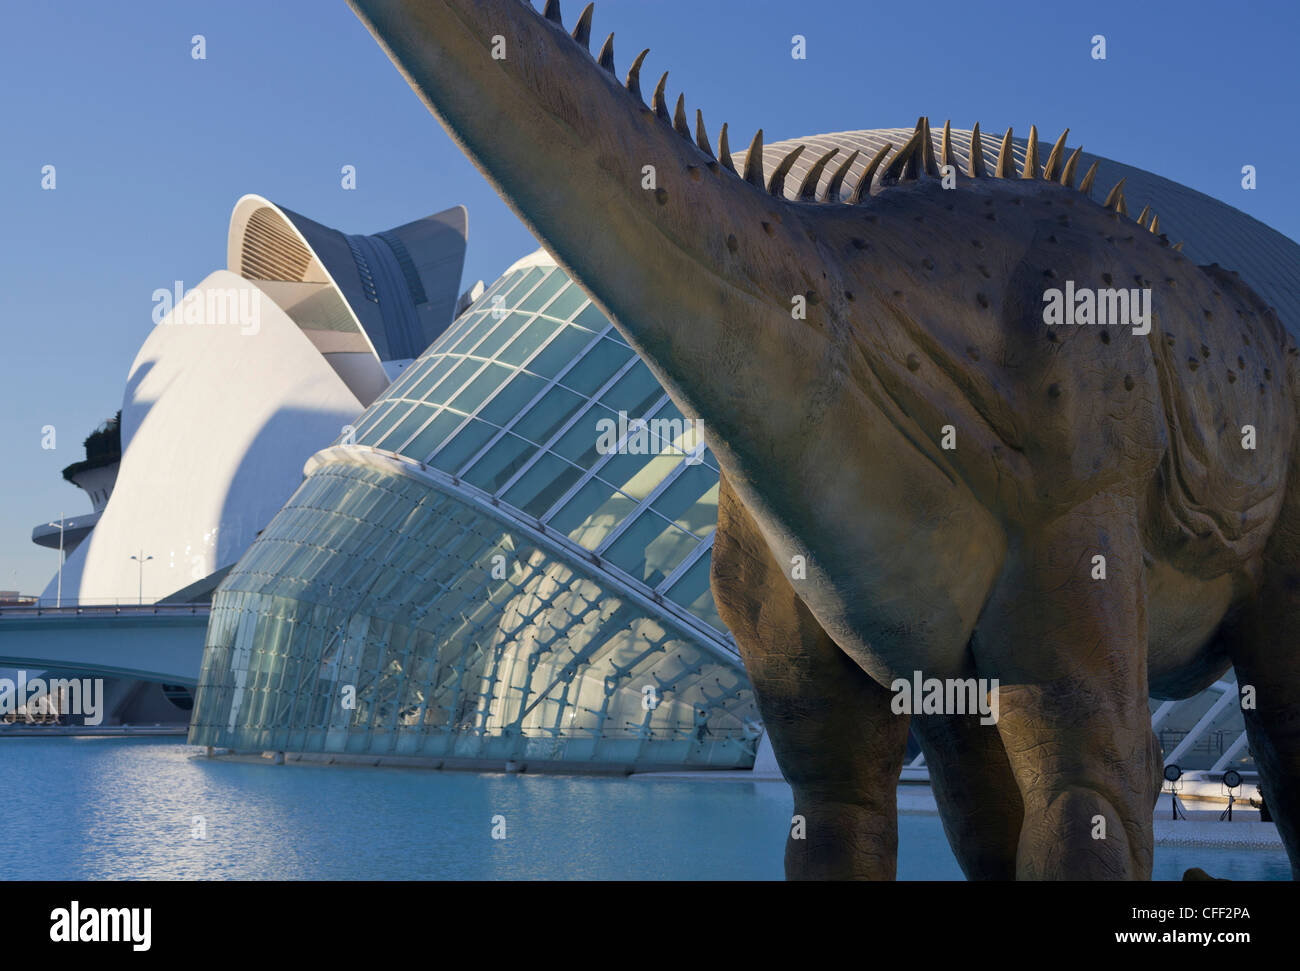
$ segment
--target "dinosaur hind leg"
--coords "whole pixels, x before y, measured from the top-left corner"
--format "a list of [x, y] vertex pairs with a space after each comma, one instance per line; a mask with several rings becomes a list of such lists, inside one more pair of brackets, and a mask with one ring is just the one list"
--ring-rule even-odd
[[735, 635], [780, 767], [794, 792], [796, 817], [786, 849], [785, 868], [789, 879], [893, 879], [896, 875], [897, 828], [896, 789], [906, 744], [908, 718], [890, 712], [890, 692], [876, 683], [833, 643], [804, 605], [767, 546], [753, 520], [723, 479], [719, 499], [719, 519], [712, 559], [712, 588], [721, 617]]
[[1297, 480], [1297, 466], [1294, 462], [1280, 518], [1265, 552], [1263, 572], [1257, 592], [1244, 606], [1234, 625], [1224, 633], [1242, 694], [1240, 699], [1252, 755], [1260, 773], [1264, 798], [1289, 855], [1293, 879], [1300, 879], [1300, 651], [1296, 648], [1295, 632], [1300, 626], [1300, 484]]
[[[1131, 498], [1102, 494], [1019, 535], [1008, 550], [1002, 573], [980, 619], [973, 644], [978, 669], [1000, 679], [998, 727], [1025, 806], [1017, 857], [1018, 879], [1150, 879], [1153, 853], [1153, 804], [1159, 785], [1159, 749], [1151, 729], [1147, 695], [1145, 579], [1136, 505]], [[1091, 579], [1092, 556], [1106, 557], [1108, 579]]]
[[950, 846], [968, 880], [1010, 880], [1015, 879], [1017, 852], [1023, 817], [1023, 802], [996, 725], [982, 725], [979, 718], [968, 715], [920, 715], [912, 723], [924, 752], [932, 789]]

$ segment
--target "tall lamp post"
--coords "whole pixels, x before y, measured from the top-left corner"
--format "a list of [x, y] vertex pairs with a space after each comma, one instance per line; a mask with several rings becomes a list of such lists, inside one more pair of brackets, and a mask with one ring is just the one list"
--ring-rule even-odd
[[142, 594], [143, 576], [143, 564], [149, 560], [153, 559], [152, 555], [145, 556], [143, 549], [141, 549], [139, 555], [131, 555], [130, 559], [137, 561], [139, 565], [139, 593], [138, 604], [142, 606], [143, 600]]
[[61, 513], [60, 520], [56, 523], [50, 521], [47, 525], [58, 528], [60, 537], [56, 608], [61, 608], [61, 590], [62, 570], [64, 562], [64, 533], [65, 527], [64, 514]]

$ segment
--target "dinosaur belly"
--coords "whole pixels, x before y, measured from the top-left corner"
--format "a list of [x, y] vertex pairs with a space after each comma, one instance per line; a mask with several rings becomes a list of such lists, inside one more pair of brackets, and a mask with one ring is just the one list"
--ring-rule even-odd
[[1224, 647], [1215, 635], [1234, 598], [1233, 576], [1225, 574], [1211, 580], [1202, 580], [1181, 572], [1166, 561], [1155, 561], [1147, 570], [1148, 672], [1149, 694], [1162, 698], [1186, 698], [1202, 690], [1223, 675], [1230, 663]]

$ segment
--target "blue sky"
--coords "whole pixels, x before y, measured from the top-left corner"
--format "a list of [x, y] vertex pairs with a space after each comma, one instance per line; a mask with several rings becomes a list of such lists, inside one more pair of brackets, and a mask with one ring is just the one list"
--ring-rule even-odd
[[[373, 232], [458, 203], [470, 209], [470, 238], [465, 283], [492, 278], [536, 243], [426, 111], [342, 0], [51, 0], [5, 6], [0, 58], [3, 140], [0, 150], [0, 445], [0, 588], [39, 592], [54, 571], [56, 555], [29, 542], [34, 524], [90, 510], [88, 498], [60, 478], [60, 468], [81, 458], [84, 435], [119, 408], [128, 368], [152, 325], [151, 293], [180, 279], [188, 288], [224, 263], [228, 214], [239, 195], [255, 191], [312, 218], [350, 232]], [[595, 44], [613, 29], [620, 75], [643, 46], [652, 48], [643, 77], [670, 70], [671, 101], [684, 88], [690, 108], [702, 107], [712, 133], [727, 120], [739, 149], [758, 126], [772, 140], [825, 131], [912, 125], [920, 114], [994, 132], [1036, 124], [1048, 142], [1070, 126], [1070, 143], [1183, 182], [1300, 239], [1300, 182], [1297, 178], [1300, 12], [1293, 0], [1267, 2], [889, 3], [849, 0], [604, 0], [595, 10]], [[41, 190], [41, 167], [57, 166], [57, 190]], [[1092, 35], [1106, 35], [1107, 60], [1090, 58]], [[356, 191], [339, 186], [344, 163], [357, 166]], [[1255, 192], [1239, 185], [1245, 163], [1259, 170]], [[807, 37], [807, 60], [790, 58], [794, 34]], [[41, 449], [41, 428], [56, 427], [57, 449]], [[206, 37], [206, 60], [190, 58], [195, 33]], [[574, 23], [582, 4], [568, 0], [565, 21]]]

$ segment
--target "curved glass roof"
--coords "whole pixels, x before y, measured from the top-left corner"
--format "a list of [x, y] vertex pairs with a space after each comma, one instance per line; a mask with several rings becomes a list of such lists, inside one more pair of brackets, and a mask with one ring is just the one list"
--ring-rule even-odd
[[752, 766], [761, 729], [753, 693], [738, 660], [674, 621], [659, 606], [640, 604], [602, 571], [569, 562], [526, 530], [488, 514], [455, 490], [432, 487], [400, 460], [369, 449], [332, 449], [236, 565], [215, 595], [190, 732], [190, 743], [229, 746], [241, 751], [284, 750], [412, 757], [471, 768], [496, 768], [513, 759], [532, 767], [584, 765], [616, 770], [693, 767], [744, 768]]
[[709, 591], [710, 554], [716, 521], [719, 475], [716, 461], [650, 372], [600, 311], [552, 260], [540, 253], [517, 263], [497, 281], [358, 419], [351, 443], [406, 456], [454, 478], [459, 488], [475, 492], [564, 538], [626, 583], [676, 603], [727, 637]]

